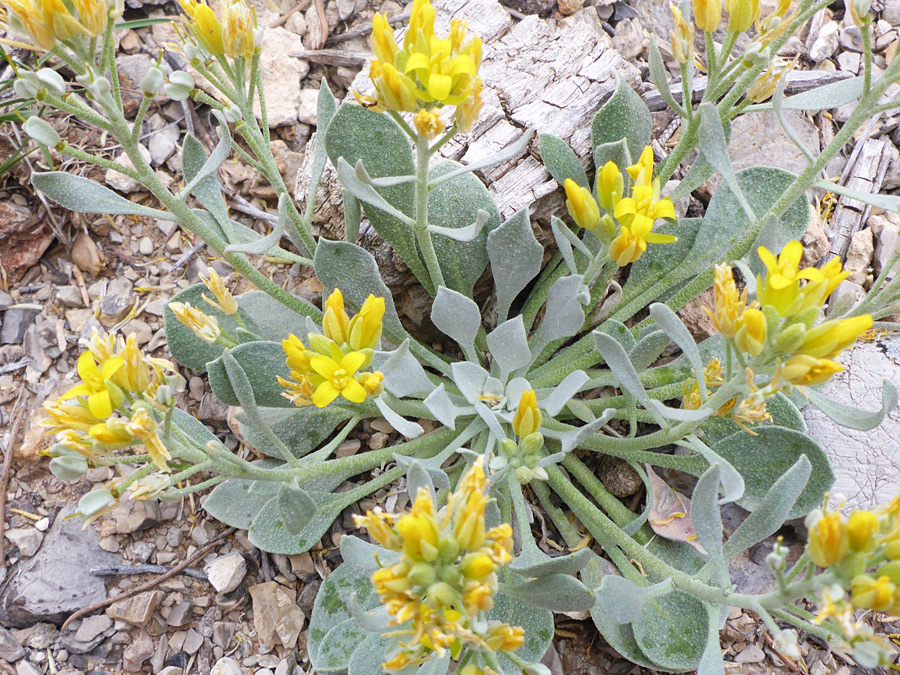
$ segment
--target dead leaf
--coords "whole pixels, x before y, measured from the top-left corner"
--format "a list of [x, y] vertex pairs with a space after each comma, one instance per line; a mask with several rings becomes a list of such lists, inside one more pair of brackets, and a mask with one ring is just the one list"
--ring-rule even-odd
[[707, 552], [698, 542], [692, 524], [690, 514], [691, 504], [690, 499], [675, 491], [653, 471], [649, 464], [643, 464], [644, 468], [648, 476], [653, 500], [648, 521], [654, 532], [664, 538], [689, 544], [701, 553], [707, 556]]
[[78, 234], [72, 247], [71, 256], [72, 261], [81, 271], [95, 276], [101, 271], [107, 261], [97, 245], [89, 235], [83, 231]]

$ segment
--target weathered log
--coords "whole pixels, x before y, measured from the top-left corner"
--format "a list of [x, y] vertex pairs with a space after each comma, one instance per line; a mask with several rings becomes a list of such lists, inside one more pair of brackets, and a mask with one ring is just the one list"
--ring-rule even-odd
[[[593, 115], [615, 89], [618, 75], [634, 87], [640, 82], [638, 69], [622, 59], [601, 27], [593, 7], [560, 21], [547, 21], [531, 15], [517, 24], [496, 0], [451, 0], [437, 4], [437, 30], [447, 30], [451, 19], [462, 19], [484, 42], [484, 57], [480, 72], [484, 85], [482, 114], [469, 135], [461, 135], [444, 145], [441, 156], [468, 164], [497, 152], [520, 136], [528, 127], [557, 135], [567, 142], [586, 165], [590, 160], [590, 125]], [[530, 207], [534, 221], [565, 208], [557, 185], [540, 162], [535, 140], [519, 159], [480, 172], [504, 219], [523, 207]], [[430, 300], [400, 260], [364, 222], [359, 242], [374, 254], [399, 305], [398, 309], [418, 325], [427, 317]], [[341, 193], [333, 168], [329, 167], [318, 190], [313, 224], [327, 238], [343, 238], [343, 215]], [[306, 152], [307, 161], [299, 170], [295, 194], [302, 210], [310, 184], [310, 164], [316, 139], [314, 135]], [[367, 94], [371, 89], [365, 67], [350, 87]]]

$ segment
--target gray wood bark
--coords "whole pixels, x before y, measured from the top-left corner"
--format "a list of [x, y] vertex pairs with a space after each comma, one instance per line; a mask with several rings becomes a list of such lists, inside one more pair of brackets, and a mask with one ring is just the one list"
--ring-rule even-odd
[[[496, 0], [452, 0], [438, 4], [437, 30], [447, 30], [452, 17], [467, 22], [469, 30], [484, 40], [484, 57], [480, 72], [484, 85], [484, 105], [479, 119], [469, 134], [456, 137], [442, 148], [441, 156], [468, 164], [497, 152], [520, 136], [528, 127], [554, 134], [567, 141], [586, 166], [590, 160], [590, 124], [595, 111], [615, 91], [617, 74], [634, 87], [640, 82], [639, 70], [622, 59], [599, 24], [595, 10], [588, 9], [561, 21], [547, 21], [531, 15], [517, 24]], [[561, 192], [540, 161], [535, 139], [526, 152], [517, 159], [480, 173], [505, 219], [523, 207], [530, 207], [534, 221], [565, 208]], [[364, 222], [359, 243], [374, 254], [390, 287], [399, 301], [399, 310], [418, 325], [426, 317], [430, 302], [401, 261]], [[329, 166], [318, 191], [313, 224], [327, 238], [343, 238], [343, 214], [340, 189], [333, 168]], [[314, 134], [306, 153], [307, 161], [299, 170], [295, 194], [302, 211], [310, 183], [310, 163], [316, 141]], [[371, 92], [365, 66], [350, 87], [365, 94]], [[537, 232], [544, 243], [549, 239], [544, 232]]]

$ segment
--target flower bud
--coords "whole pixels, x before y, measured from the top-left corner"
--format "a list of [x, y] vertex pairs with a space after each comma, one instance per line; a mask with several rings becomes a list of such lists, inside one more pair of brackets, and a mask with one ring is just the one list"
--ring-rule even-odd
[[66, 85], [64, 80], [55, 70], [48, 68], [42, 68], [36, 74], [38, 79], [43, 87], [50, 93], [58, 97], [64, 96], [66, 92]]
[[164, 81], [164, 76], [162, 70], [155, 66], [151, 66], [140, 83], [140, 87], [143, 94], [148, 97], [155, 97]]
[[693, 11], [695, 23], [699, 29], [707, 32], [711, 32], [715, 31], [721, 21], [722, 5], [721, 0], [693, 0]]
[[886, 543], [884, 547], [885, 556], [890, 560], [900, 562], [900, 539], [896, 539]]
[[116, 500], [112, 493], [109, 489], [101, 489], [89, 492], [80, 499], [78, 503], [78, 515], [84, 518], [88, 518], [92, 516], [97, 515], [103, 510], [115, 504]]
[[27, 99], [32, 99], [36, 97], [40, 88], [40, 83], [35, 73], [28, 71], [21, 71], [19, 77], [14, 81], [13, 88], [15, 92], [19, 97]]
[[883, 564], [877, 569], [877, 574], [879, 577], [884, 576], [888, 578], [893, 584], [900, 585], [900, 560], [894, 560]]
[[429, 586], [436, 581], [436, 577], [434, 569], [430, 564], [422, 562], [413, 564], [411, 569], [407, 576], [409, 580], [413, 585], [424, 586]]
[[544, 447], [544, 436], [538, 431], [530, 434], [520, 441], [520, 447], [524, 455], [529, 456], [535, 455], [537, 453]]
[[808, 551], [811, 559], [817, 566], [826, 568], [842, 560], [849, 550], [849, 538], [846, 525], [842, 520], [840, 514], [835, 511], [824, 515], [809, 527]]
[[470, 553], [464, 557], [460, 564], [460, 571], [467, 579], [480, 581], [484, 579], [496, 570], [496, 566], [489, 556], [483, 553]]
[[599, 206], [589, 191], [571, 179], [566, 179], [564, 186], [567, 198], [566, 205], [569, 213], [577, 225], [585, 229], [592, 230], [596, 228], [600, 222]]
[[87, 461], [83, 457], [67, 455], [63, 456], [55, 457], [50, 461], [49, 466], [52, 474], [60, 480], [69, 481], [75, 481], [80, 479], [88, 469]]
[[316, 352], [323, 355], [329, 355], [331, 347], [334, 343], [327, 337], [319, 333], [310, 332], [307, 337], [310, 344], [311, 349]]
[[500, 443], [502, 449], [505, 455], [512, 457], [518, 455], [518, 446], [514, 440], [508, 438], [504, 438]]
[[444, 536], [446, 537], [441, 537], [438, 543], [438, 558], [442, 561], [448, 562], [455, 560], [459, 554], [460, 548], [459, 543], [452, 537]]
[[531, 482], [533, 475], [531, 469], [526, 466], [519, 466], [515, 471], [515, 475], [516, 479], [520, 484], [525, 485]]
[[446, 607], [450, 607], [456, 602], [457, 596], [452, 587], [447, 582], [437, 582], [429, 586], [426, 593], [427, 594], [428, 604], [436, 608]]
[[737, 33], [742, 33], [748, 30], [760, 13], [759, 0], [726, 0], [726, 7], [729, 13], [728, 29]]
[[738, 329], [734, 338], [735, 344], [739, 350], [754, 356], [759, 355], [763, 349], [767, 333], [767, 323], [766, 318], [762, 311], [754, 308], [747, 308], [742, 314], [737, 323]]
[[243, 119], [243, 115], [239, 108], [233, 104], [225, 109], [224, 115], [226, 120], [230, 123], [235, 124]]
[[879, 525], [878, 518], [874, 513], [867, 511], [855, 510], [850, 515], [847, 522], [847, 527], [851, 551], [864, 552], [872, 551], [877, 545], [877, 537], [879, 530]]
[[62, 141], [54, 128], [47, 121], [35, 116], [28, 118], [22, 127], [23, 131], [30, 137], [37, 142], [43, 145], [53, 147], [57, 146]]
[[175, 71], [169, 75], [169, 82], [165, 86], [165, 90], [169, 97], [176, 101], [186, 100], [194, 90], [195, 84], [193, 77], [188, 73], [184, 71]]
[[849, 13], [854, 24], [861, 29], [865, 30], [870, 20], [869, 13], [872, 4], [872, 0], [845, 0], [845, 6]]
[[166, 407], [171, 407], [174, 403], [172, 389], [167, 385], [160, 385], [157, 389], [156, 396], [157, 402]]
[[596, 185], [599, 205], [603, 207], [608, 213], [612, 213], [617, 202], [622, 198], [624, 190], [624, 179], [622, 174], [617, 165], [613, 161], [608, 161], [597, 174]]
[[182, 49], [186, 59], [189, 63], [194, 64], [195, 62], [199, 62], [198, 52], [199, 52], [198, 46], [194, 44], [189, 42], [182, 43]]
[[95, 100], [99, 100], [109, 95], [111, 90], [111, 84], [107, 78], [100, 76], [93, 79], [86, 87], [88, 94]]
[[806, 327], [801, 323], [796, 323], [789, 326], [778, 334], [775, 340], [775, 346], [778, 351], [786, 353], [791, 353], [798, 349], [805, 337], [806, 331]]
[[537, 405], [536, 392], [532, 389], [523, 393], [512, 421], [512, 427], [517, 436], [523, 438], [537, 431], [541, 425], [542, 419], [542, 414]]
[[851, 585], [851, 601], [854, 606], [865, 609], [872, 609], [876, 611], [884, 611], [893, 604], [893, 597], [896, 587], [887, 575], [876, 578], [866, 574], [860, 574], [853, 578]]
[[835, 374], [844, 370], [840, 363], [826, 359], [821, 359], [801, 354], [787, 360], [779, 371], [780, 376], [789, 383], [796, 386], [814, 386], [828, 381]]

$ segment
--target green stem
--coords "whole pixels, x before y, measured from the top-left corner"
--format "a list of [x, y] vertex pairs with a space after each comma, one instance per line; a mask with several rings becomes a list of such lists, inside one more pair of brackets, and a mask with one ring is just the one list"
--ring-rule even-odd
[[155, 97], [144, 94], [143, 93], [140, 105], [132, 125], [132, 129], [131, 138], [134, 143], [138, 142], [140, 138], [143, 120], [154, 98]]
[[436, 295], [438, 288], [445, 285], [443, 276], [428, 226], [428, 179], [429, 151], [427, 139], [421, 136], [416, 136], [416, 180], [415, 203], [415, 234], [418, 245], [430, 277], [432, 289], [427, 289], [432, 295]]

